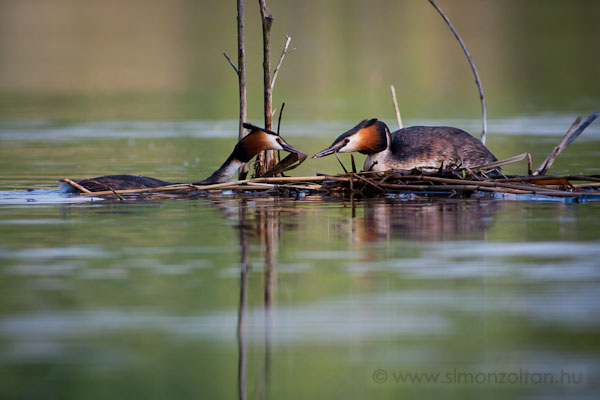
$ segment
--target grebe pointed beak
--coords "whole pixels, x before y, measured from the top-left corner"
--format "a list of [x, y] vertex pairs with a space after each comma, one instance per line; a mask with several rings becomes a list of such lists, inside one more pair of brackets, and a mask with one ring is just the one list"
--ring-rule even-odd
[[288, 144], [283, 138], [279, 137], [276, 140], [278, 145], [280, 146], [282, 150], [292, 153], [296, 153], [305, 157], [306, 157], [306, 153]]
[[290, 145], [284, 142], [281, 142], [280, 144], [283, 149], [283, 150], [293, 153], [305, 154], [305, 153], [298, 149], [297, 149]]
[[332, 154], [339, 151], [345, 144], [346, 143], [344, 143], [337, 145], [333, 145], [319, 152], [310, 158], [313, 158], [311, 159], [319, 158]]

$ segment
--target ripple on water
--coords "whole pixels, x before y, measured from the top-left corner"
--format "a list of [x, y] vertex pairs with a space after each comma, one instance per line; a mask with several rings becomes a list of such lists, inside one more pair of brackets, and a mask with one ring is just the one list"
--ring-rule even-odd
[[353, 260], [345, 265], [347, 270], [354, 274], [372, 271], [385, 271], [398, 272], [419, 278], [437, 279], [458, 278], [476, 278], [498, 276], [514, 277], [518, 275], [520, 280], [549, 281], [574, 281], [600, 278], [600, 268], [597, 261], [600, 256], [600, 244], [596, 242], [535, 242], [521, 243], [499, 242], [481, 242], [467, 241], [458, 242], [415, 243], [410, 247], [420, 250], [416, 257], [392, 258], [375, 262], [360, 262]]
[[1, 220], [0, 225], [62, 225], [69, 224], [80, 223], [80, 221], [71, 220], [55, 219], [13, 219], [11, 220]]
[[0, 258], [9, 259], [29, 260], [34, 259], [44, 259], [42, 260], [55, 259], [82, 258], [96, 258], [113, 257], [110, 253], [99, 246], [73, 246], [69, 247], [36, 248], [23, 249], [14, 251], [6, 250], [0, 250]]
[[[329, 299], [302, 306], [276, 307], [271, 310], [270, 317], [274, 342], [288, 343], [349, 341], [397, 335], [439, 335], [448, 333], [451, 324], [442, 316], [431, 312], [424, 316], [416, 310], [398, 315], [394, 307], [386, 307], [380, 296]], [[235, 337], [237, 321], [237, 310], [233, 310], [188, 316], [177, 316], [153, 312], [137, 311], [129, 312], [113, 309], [83, 311], [30, 313], [0, 318], [0, 335], [18, 341], [62, 340], [127, 331], [157, 331], [169, 333], [181, 338], [194, 339], [230, 340]], [[263, 307], [248, 309], [247, 323], [248, 340], [264, 341], [265, 316]]]
[[34, 205], [59, 204], [87, 203], [104, 200], [102, 198], [86, 196], [75, 196], [66, 194], [57, 189], [36, 189], [32, 190], [24, 190], [0, 191], [0, 205], [22, 205], [26, 204], [31, 206]]

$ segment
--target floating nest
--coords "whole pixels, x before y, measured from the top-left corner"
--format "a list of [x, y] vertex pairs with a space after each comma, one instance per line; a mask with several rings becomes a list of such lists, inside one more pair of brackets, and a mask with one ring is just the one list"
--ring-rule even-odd
[[180, 184], [151, 188], [120, 190], [89, 191], [68, 178], [60, 180], [75, 187], [81, 191], [79, 195], [124, 200], [153, 199], [179, 199], [199, 198], [223, 193], [241, 196], [264, 196], [303, 197], [309, 195], [317, 195], [335, 198], [398, 197], [406, 196], [415, 197], [494, 197], [518, 199], [569, 199], [573, 201], [600, 200], [600, 175], [575, 175], [513, 176], [485, 177], [480, 174], [460, 175], [456, 173], [420, 173], [416, 171], [391, 171], [387, 172], [352, 172], [336, 175], [323, 175], [304, 177], [266, 177], [208, 185]]

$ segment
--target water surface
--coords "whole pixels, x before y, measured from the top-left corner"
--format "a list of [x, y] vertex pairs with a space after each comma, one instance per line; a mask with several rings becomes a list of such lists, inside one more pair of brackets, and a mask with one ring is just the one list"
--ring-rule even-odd
[[[295, 198], [240, 198], [227, 194], [196, 200], [118, 202], [65, 197], [57, 191], [57, 177], [81, 177], [112, 173], [141, 173], [165, 179], [198, 179], [219, 165], [233, 141], [226, 132], [236, 130], [231, 122], [91, 123], [65, 125], [37, 121], [5, 124], [0, 132], [1, 183], [0, 206], [0, 391], [8, 398], [92, 399], [99, 398], [394, 398], [418, 395], [454, 397], [592, 398], [599, 388], [600, 348], [598, 342], [600, 307], [600, 203], [572, 204], [481, 199], [425, 199], [413, 196], [340, 202], [314, 196]], [[557, 142], [572, 116], [503, 119], [493, 122], [488, 146], [501, 158], [530, 150], [538, 163]], [[593, 126], [557, 160], [553, 172], [598, 173], [599, 131]], [[308, 125], [323, 135], [305, 137], [305, 124], [290, 124], [288, 141], [312, 154], [353, 123], [341, 122]], [[339, 171], [336, 160], [324, 159], [305, 163], [294, 175]], [[462, 127], [477, 126], [477, 121], [452, 122]], [[515, 165], [511, 171], [524, 172], [525, 165]]]

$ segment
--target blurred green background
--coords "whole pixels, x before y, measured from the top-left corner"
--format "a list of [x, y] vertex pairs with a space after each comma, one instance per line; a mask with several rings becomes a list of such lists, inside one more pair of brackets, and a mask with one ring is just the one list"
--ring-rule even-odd
[[[236, 1], [144, 0], [117, 1], [65, 0], [0, 0], [0, 119], [109, 120], [138, 119], [237, 119], [237, 78], [221, 53], [236, 57]], [[394, 118], [388, 85], [395, 84], [403, 117], [410, 118], [480, 118], [480, 110], [474, 79], [462, 51], [446, 25], [427, 0], [309, 0], [299, 1], [269, 0], [268, 6], [275, 18], [272, 33], [274, 64], [278, 58], [287, 33], [292, 37], [291, 46], [298, 49], [286, 58], [275, 88], [274, 106], [286, 101], [286, 118], [297, 120], [357, 120], [365, 117]], [[542, 112], [593, 112], [600, 98], [599, 2], [595, 0], [463, 0], [459, 2], [438, 1], [464, 39], [478, 67], [485, 90], [490, 118]], [[246, 1], [249, 119], [262, 119], [262, 48], [258, 1]]]

